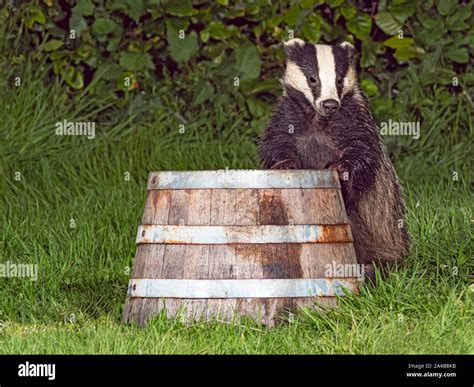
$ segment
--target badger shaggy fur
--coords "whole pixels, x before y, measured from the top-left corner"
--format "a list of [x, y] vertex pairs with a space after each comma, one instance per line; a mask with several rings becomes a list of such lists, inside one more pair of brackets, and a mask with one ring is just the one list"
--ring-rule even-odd
[[335, 45], [309, 44], [300, 39], [293, 39], [285, 43], [286, 69], [282, 82], [284, 92], [273, 113], [267, 129], [260, 139], [259, 154], [265, 169], [332, 169], [339, 173], [344, 201], [351, 225], [358, 262], [365, 265], [365, 274], [374, 280], [374, 264], [380, 264], [382, 269], [386, 269], [390, 264], [403, 259], [409, 251], [409, 236], [404, 225], [405, 209], [399, 181], [391, 161], [385, 152], [380, 135], [368, 107], [368, 101], [359, 89], [354, 61], [354, 47], [346, 42]]

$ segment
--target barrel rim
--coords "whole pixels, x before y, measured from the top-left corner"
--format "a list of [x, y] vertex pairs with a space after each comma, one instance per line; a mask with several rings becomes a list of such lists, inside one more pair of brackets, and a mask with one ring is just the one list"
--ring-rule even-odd
[[154, 171], [149, 174], [147, 186], [147, 190], [168, 189], [172, 189], [176, 190], [183, 189], [288, 189], [297, 188], [301, 189], [305, 188], [318, 189], [341, 189], [337, 171], [325, 169], [321, 170], [302, 169], [290, 170], [235, 169], [220, 169], [218, 170], [172, 171]]
[[272, 279], [268, 278], [258, 279], [254, 278], [248, 279], [189, 279], [167, 278], [133, 278], [129, 280], [128, 293], [129, 298], [155, 298], [206, 299], [249, 298], [253, 299], [266, 298], [287, 298], [324, 297], [344, 296], [346, 291], [357, 292], [357, 277], [339, 278], [284, 278]]

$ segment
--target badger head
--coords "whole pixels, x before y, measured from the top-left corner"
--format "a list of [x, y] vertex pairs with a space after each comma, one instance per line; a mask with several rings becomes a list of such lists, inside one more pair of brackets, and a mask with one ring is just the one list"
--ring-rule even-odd
[[321, 115], [328, 116], [336, 112], [341, 105], [343, 98], [350, 92], [358, 92], [355, 67], [353, 63], [354, 48], [352, 44], [346, 42], [336, 45], [312, 44], [296, 38], [284, 43], [286, 58], [286, 71], [282, 81], [284, 88], [285, 95], [291, 98], [302, 99], [309, 102], [312, 107]]

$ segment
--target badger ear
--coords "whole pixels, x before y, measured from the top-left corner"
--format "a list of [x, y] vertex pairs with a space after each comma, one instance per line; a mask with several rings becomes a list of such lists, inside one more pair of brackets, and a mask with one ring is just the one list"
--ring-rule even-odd
[[342, 47], [346, 52], [350, 62], [352, 62], [354, 57], [355, 51], [355, 47], [350, 43], [346, 41], [341, 43], [340, 42], [340, 47]]
[[296, 38], [294, 38], [284, 42], [284, 47], [286, 58], [287, 61], [291, 60], [292, 61], [296, 61], [301, 57], [306, 43], [302, 39]]

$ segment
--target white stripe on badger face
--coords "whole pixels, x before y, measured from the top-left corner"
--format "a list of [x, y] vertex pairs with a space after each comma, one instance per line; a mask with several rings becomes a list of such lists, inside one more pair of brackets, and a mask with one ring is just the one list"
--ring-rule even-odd
[[304, 94], [311, 104], [314, 104], [314, 97], [308, 83], [307, 79], [305, 75], [298, 65], [294, 62], [288, 61], [286, 66], [286, 70], [283, 82], [287, 85], [290, 86]]
[[321, 102], [328, 99], [334, 99], [340, 103], [340, 99], [337, 92], [336, 83], [336, 66], [334, 57], [331, 46], [327, 45], [316, 45], [316, 52], [319, 75], [321, 86], [321, 91], [320, 95], [315, 102], [315, 107], [318, 108]]

